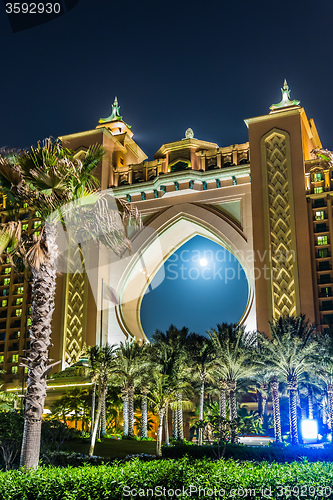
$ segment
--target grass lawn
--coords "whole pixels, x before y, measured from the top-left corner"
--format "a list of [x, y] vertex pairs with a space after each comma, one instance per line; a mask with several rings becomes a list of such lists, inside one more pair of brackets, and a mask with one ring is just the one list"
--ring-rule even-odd
[[[152, 455], [156, 455], [156, 441], [146, 441], [126, 440], [104, 439], [101, 443], [97, 442], [95, 447], [94, 454], [100, 456], [107, 458], [125, 458], [127, 455], [144, 453]], [[72, 451], [79, 453], [88, 454], [90, 443], [79, 440], [72, 440], [64, 443], [61, 450]]]

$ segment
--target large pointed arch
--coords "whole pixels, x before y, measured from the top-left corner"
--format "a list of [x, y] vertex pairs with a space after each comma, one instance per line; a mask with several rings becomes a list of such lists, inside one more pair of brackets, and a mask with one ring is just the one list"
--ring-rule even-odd
[[[247, 307], [240, 322], [250, 329], [256, 329], [254, 289], [254, 278], [252, 246], [247, 241], [240, 226], [225, 214], [201, 205], [185, 203], [167, 209], [155, 216], [148, 225], [151, 230], [150, 237], [144, 240], [140, 234], [136, 237], [143, 240], [136, 242], [136, 248], [139, 249], [123, 271], [119, 285], [120, 305], [111, 311], [109, 324], [113, 326], [113, 333], [116, 323], [124, 335], [147, 341], [140, 320], [140, 310], [142, 299], [149, 285], [162, 265], [176, 250], [193, 237], [198, 235], [209, 239], [225, 248], [237, 257], [244, 270], [248, 281], [249, 291]], [[144, 262], [146, 272], [142, 272], [142, 262]]]

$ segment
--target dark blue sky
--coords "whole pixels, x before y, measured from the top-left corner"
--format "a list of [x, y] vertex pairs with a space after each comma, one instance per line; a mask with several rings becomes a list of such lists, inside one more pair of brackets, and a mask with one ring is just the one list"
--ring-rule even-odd
[[35, 28], [13, 34], [2, 4], [0, 4], [1, 89], [0, 110], [0, 146], [25, 147], [51, 135], [56, 136], [94, 128], [100, 117], [108, 116], [114, 96], [118, 96], [123, 117], [131, 125], [138, 143], [151, 159], [162, 143], [182, 138], [186, 129], [192, 127], [197, 138], [213, 141], [222, 146], [247, 141], [247, 129], [242, 119], [267, 113], [270, 105], [280, 101], [280, 89], [286, 77], [292, 92], [292, 98], [300, 100], [309, 117], [313, 117], [325, 147], [333, 149], [332, 122], [332, 37], [333, 6], [331, 0], [281, 2], [276, 0], [235, 1], [131, 0], [124, 2], [108, 0], [80, 0], [78, 5], [61, 18]]
[[197, 333], [203, 334], [218, 323], [227, 322], [238, 322], [244, 312], [248, 298], [248, 286], [244, 271], [235, 257], [220, 245], [200, 236], [195, 236], [176, 251], [165, 263], [158, 273], [164, 273], [164, 279], [158, 287], [154, 288], [154, 280], [160, 282], [160, 276], [156, 275], [152, 282], [152, 291], [147, 292], [142, 300], [141, 313], [141, 322], [146, 335], [150, 339], [155, 329], [166, 331], [171, 323], [180, 329], [184, 326]]

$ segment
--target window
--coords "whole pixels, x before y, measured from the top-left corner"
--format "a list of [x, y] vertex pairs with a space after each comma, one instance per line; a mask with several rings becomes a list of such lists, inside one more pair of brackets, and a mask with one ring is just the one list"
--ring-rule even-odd
[[316, 211], [315, 214], [315, 220], [321, 220], [325, 219], [325, 212], [323, 211]]
[[28, 313], [30, 316], [32, 313], [32, 308], [33, 307], [29, 306]]
[[326, 204], [324, 199], [318, 199], [314, 200], [314, 208], [326, 207]]
[[22, 309], [16, 309], [15, 314], [17, 317], [21, 317], [22, 313]]
[[323, 193], [324, 189], [323, 186], [319, 186], [321, 187], [314, 187], [314, 193], [316, 194]]
[[39, 227], [41, 223], [39, 222], [41, 221], [34, 221], [34, 228], [35, 228]]
[[31, 318], [28, 318], [27, 321], [27, 326], [31, 326], [32, 322]]
[[325, 311], [329, 310], [333, 310], [333, 304], [332, 300], [327, 300], [329, 301], [323, 301], [322, 304], [322, 310], [326, 310]]
[[28, 203], [24, 203], [23, 206], [23, 208], [28, 208]]
[[1, 355], [0, 358], [0, 363], [3, 363], [4, 361], [4, 355]]
[[23, 294], [24, 290], [24, 287], [20, 286], [22, 287], [18, 287], [17, 290], [17, 294]]
[[5, 270], [5, 274], [10, 274], [11, 272], [11, 267], [6, 267]]
[[28, 223], [26, 223], [22, 225], [22, 230], [24, 231], [28, 230]]
[[20, 338], [20, 331], [17, 331], [16, 334], [17, 338]]
[[325, 258], [329, 256], [328, 249], [329, 248], [322, 248], [324, 249], [319, 249], [318, 252], [318, 257], [321, 258]]
[[333, 314], [328, 314], [323, 316], [323, 320], [324, 324], [328, 324], [328, 325], [332, 323], [333, 321]]
[[316, 232], [326, 232], [328, 231], [326, 223], [320, 223], [316, 224]]
[[19, 305], [23, 303], [23, 298], [17, 298], [16, 301], [16, 305]]
[[330, 263], [327, 259], [326, 261], [323, 261], [319, 262], [319, 267], [318, 269], [319, 271], [328, 270], [330, 269]]
[[18, 361], [18, 354], [13, 354], [12, 357], [12, 363], [17, 363]]
[[9, 264], [10, 264], [10, 259], [8, 256], [6, 259], [6, 263]]
[[312, 181], [315, 182], [319, 182], [323, 180], [323, 178], [322, 173], [313, 173], [312, 176]]
[[16, 366], [12, 366], [11, 371], [11, 373], [16, 374], [18, 370], [18, 367]]
[[4, 285], [9, 285], [10, 283], [10, 278], [5, 278], [4, 281]]
[[331, 278], [330, 274], [322, 274], [324, 275], [320, 275], [320, 283], [331, 283]]
[[2, 304], [1, 302], [2, 306], [1, 304], [2, 307], [6, 307], [8, 303], [8, 300], [2, 300]]
[[318, 236], [317, 239], [317, 245], [327, 245], [328, 243], [328, 237], [326, 236]]

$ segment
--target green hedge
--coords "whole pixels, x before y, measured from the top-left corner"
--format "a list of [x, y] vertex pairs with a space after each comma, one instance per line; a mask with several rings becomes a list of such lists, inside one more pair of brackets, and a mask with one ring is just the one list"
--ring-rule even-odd
[[[298, 461], [305, 457], [309, 462], [323, 461], [329, 461], [333, 460], [333, 446], [329, 445], [325, 448], [313, 448], [298, 446], [262, 446], [258, 447], [250, 446], [234, 445], [228, 444], [226, 448], [224, 458], [231, 458], [242, 461], [247, 460], [275, 462], [283, 463], [288, 462]], [[198, 459], [207, 458], [217, 459], [219, 456], [217, 446], [202, 446], [180, 443], [172, 445], [163, 447], [163, 457], [168, 458], [181, 458], [187, 455], [192, 458]]]
[[151, 462], [143, 462], [136, 460], [122, 464], [115, 464], [111, 466], [86, 466], [79, 468], [41, 468], [34, 472], [10, 471], [6, 473], [0, 473], [0, 500], [109, 500], [143, 498], [225, 498], [250, 499], [277, 498], [286, 499], [333, 498], [333, 463], [319, 463], [297, 462], [289, 464], [241, 462], [230, 460], [192, 460], [186, 457], [179, 460], [159, 460]]

